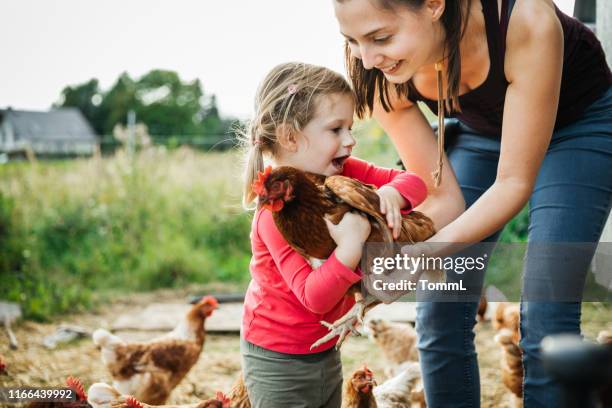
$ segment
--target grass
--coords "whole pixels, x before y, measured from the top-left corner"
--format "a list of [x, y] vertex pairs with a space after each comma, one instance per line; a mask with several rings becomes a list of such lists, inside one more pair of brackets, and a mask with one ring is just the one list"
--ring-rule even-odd
[[0, 207], [1, 279], [0, 298], [21, 303], [27, 318], [43, 320], [52, 315], [76, 309], [91, 307], [106, 291], [146, 291], [162, 287], [179, 287], [191, 282], [205, 283], [215, 281], [247, 282], [248, 278], [250, 215], [239, 206], [238, 155], [230, 153], [200, 154], [187, 149], [171, 151], [156, 149], [141, 154], [132, 160], [123, 154], [103, 159], [82, 159], [62, 162], [16, 163], [0, 168]]

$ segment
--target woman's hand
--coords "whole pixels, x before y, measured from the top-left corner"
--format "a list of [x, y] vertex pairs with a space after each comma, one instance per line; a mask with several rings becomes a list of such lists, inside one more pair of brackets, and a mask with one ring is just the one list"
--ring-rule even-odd
[[413, 258], [441, 257], [445, 257], [453, 255], [469, 246], [470, 245], [466, 243], [448, 242], [436, 240], [437, 234], [426, 241], [403, 246], [400, 250], [400, 254]]
[[359, 262], [363, 251], [363, 246], [371, 231], [371, 225], [367, 218], [356, 213], [348, 212], [343, 217], [341, 221], [336, 225], [327, 219], [325, 220], [332, 239], [336, 242], [337, 246], [335, 253], [337, 259], [346, 266], [351, 269], [355, 269]]
[[401, 225], [402, 220], [401, 209], [406, 207], [408, 203], [406, 199], [402, 196], [396, 188], [389, 186], [383, 186], [376, 191], [380, 199], [380, 209], [382, 213], [386, 215], [388, 225], [393, 231], [393, 238], [397, 239], [401, 232]]

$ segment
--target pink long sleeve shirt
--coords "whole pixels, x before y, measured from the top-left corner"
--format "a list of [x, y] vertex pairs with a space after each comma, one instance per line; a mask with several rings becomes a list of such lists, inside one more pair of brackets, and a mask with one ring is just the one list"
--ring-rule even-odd
[[[252, 258], [250, 264], [251, 280], [245, 296], [241, 335], [248, 341], [266, 349], [288, 354], [308, 354], [324, 351], [334, 346], [337, 337], [310, 351], [310, 345], [329, 331], [320, 324], [321, 320], [333, 322], [346, 313], [354, 304], [353, 296], [346, 296], [346, 290], [361, 279], [360, 270], [353, 271], [338, 260], [334, 252], [321, 266], [315, 269], [297, 252], [292, 249], [275, 225], [271, 212], [262, 208], [254, 214], [251, 233]], [[396, 188], [409, 204], [407, 208], [414, 208], [426, 198], [427, 190], [425, 183], [415, 174], [397, 170], [377, 167], [367, 162], [351, 157], [345, 162], [342, 175], [379, 187], [386, 185]]]

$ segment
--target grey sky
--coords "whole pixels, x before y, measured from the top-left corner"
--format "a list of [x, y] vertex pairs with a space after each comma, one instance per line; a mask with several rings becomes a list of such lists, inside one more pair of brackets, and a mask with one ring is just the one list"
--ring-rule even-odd
[[[271, 67], [281, 62], [296, 60], [322, 65], [343, 72], [342, 41], [333, 13], [331, 0], [173, 0], [106, 0], [102, 1], [80, 0], [0, 0], [3, 20], [0, 26], [0, 38], [4, 38], [0, 68], [0, 107], [10, 106], [21, 109], [45, 110], [57, 99], [64, 86], [83, 82], [94, 77], [99, 79], [103, 89], [107, 89], [122, 71], [126, 71], [133, 77], [138, 77], [154, 68], [175, 70], [185, 80], [201, 79], [205, 93], [215, 93], [222, 113], [245, 117], [250, 116], [253, 97], [257, 84]], [[571, 14], [574, 0], [554, 0], [564, 11]]]

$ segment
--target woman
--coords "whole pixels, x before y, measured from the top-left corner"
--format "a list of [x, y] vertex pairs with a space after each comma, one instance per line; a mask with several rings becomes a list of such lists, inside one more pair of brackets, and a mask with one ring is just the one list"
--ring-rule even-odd
[[[609, 213], [612, 196], [612, 76], [599, 42], [585, 26], [560, 12], [550, 0], [334, 0], [335, 13], [347, 44], [347, 68], [357, 94], [359, 116], [372, 113], [392, 139], [405, 165], [428, 182], [430, 197], [419, 209], [434, 219], [439, 232], [428, 242], [447, 243], [473, 243], [497, 240], [500, 230], [529, 200], [530, 216], [528, 253], [524, 267], [523, 300], [521, 306], [521, 346], [523, 350], [525, 407], [559, 407], [559, 390], [543, 370], [539, 358], [539, 343], [544, 336], [561, 332], [580, 333], [580, 299], [570, 302], [548, 297], [537, 299], [537, 294], [554, 280], [581, 287], [595, 246], [591, 244], [587, 255], [571, 257], [573, 268], [566, 268], [568, 257], [554, 256], [555, 246], [536, 247], [536, 243], [597, 242]], [[480, 397], [478, 368], [473, 340], [477, 302], [421, 302], [417, 309], [418, 342], [428, 406], [478, 406]], [[433, 133], [415, 102], [422, 100], [441, 116], [450, 113], [460, 120], [459, 133], [451, 139], [445, 156]]]

